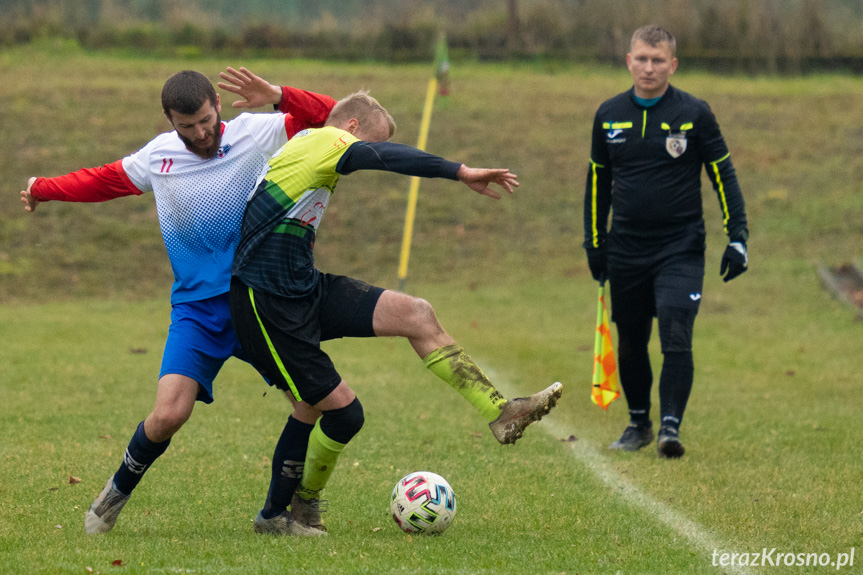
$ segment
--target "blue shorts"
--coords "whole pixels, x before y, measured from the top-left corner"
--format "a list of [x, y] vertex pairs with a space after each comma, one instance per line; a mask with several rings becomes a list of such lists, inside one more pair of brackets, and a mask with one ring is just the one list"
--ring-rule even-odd
[[172, 305], [171, 322], [163, 356], [159, 379], [168, 374], [177, 374], [193, 378], [200, 385], [197, 400], [206, 403], [213, 403], [213, 381], [227, 359], [232, 356], [248, 362], [236, 337], [231, 319], [228, 292], [208, 299]]

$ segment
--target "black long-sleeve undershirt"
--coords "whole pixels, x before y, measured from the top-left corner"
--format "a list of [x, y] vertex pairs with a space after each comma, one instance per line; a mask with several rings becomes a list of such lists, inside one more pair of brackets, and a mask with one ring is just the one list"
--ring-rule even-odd
[[393, 172], [405, 175], [431, 178], [440, 177], [458, 181], [457, 173], [461, 165], [410, 146], [389, 142], [371, 142], [359, 141], [352, 144], [338, 162], [336, 170], [339, 174], [346, 175], [358, 170], [379, 170]]

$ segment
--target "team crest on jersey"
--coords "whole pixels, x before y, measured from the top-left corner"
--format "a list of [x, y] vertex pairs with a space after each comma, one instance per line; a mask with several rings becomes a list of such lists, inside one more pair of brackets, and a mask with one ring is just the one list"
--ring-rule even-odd
[[687, 140], [684, 132], [676, 134], [670, 134], [666, 139], [666, 149], [670, 156], [674, 158], [678, 158], [686, 151], [687, 145]]
[[225, 145], [220, 147], [217, 152], [217, 156], [218, 158], [222, 158], [230, 151], [232, 147], [229, 143]]

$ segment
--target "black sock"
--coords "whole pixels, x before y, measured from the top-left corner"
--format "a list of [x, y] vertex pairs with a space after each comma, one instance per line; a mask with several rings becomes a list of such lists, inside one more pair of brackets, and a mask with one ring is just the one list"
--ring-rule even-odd
[[137, 428], [124, 454], [124, 460], [114, 476], [114, 485], [121, 492], [128, 495], [134, 490], [151, 464], [164, 453], [170, 443], [170, 439], [160, 443], [153, 443], [146, 435], [144, 429], [144, 422], [142, 421]]
[[652, 324], [640, 325], [622, 325], [618, 322], [619, 345], [618, 350], [618, 366], [621, 384], [628, 404], [631, 422], [640, 426], [650, 425], [650, 395], [653, 377], [648, 350], [648, 343]]
[[630, 420], [630, 424], [639, 426], [640, 427], [651, 427], [652, 425], [649, 415], [649, 410], [645, 409], [629, 409]]
[[290, 416], [275, 449], [272, 464], [272, 471], [271, 482], [266, 502], [261, 514], [265, 519], [269, 519], [280, 514], [286, 510], [302, 478], [304, 464], [310, 435], [315, 425], [304, 423]]
[[660, 397], [661, 425], [674, 430], [675, 434], [678, 430], [692, 389], [694, 370], [692, 352], [670, 352], [665, 354], [660, 380]]

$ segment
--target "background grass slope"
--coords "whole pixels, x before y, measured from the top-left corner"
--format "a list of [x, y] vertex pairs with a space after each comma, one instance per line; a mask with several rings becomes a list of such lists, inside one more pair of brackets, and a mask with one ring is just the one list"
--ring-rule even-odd
[[[245, 65], [268, 78], [339, 96], [363, 86], [371, 88], [399, 121], [398, 141], [414, 144], [429, 68], [331, 64], [322, 62], [119, 59], [90, 54], [15, 50], [0, 54], [0, 66], [12, 80], [0, 84], [0, 169], [5, 181], [0, 203], [0, 432], [5, 439], [0, 455], [0, 573], [114, 571], [110, 562], [121, 559], [127, 572], [268, 572], [291, 569], [307, 573], [715, 573], [706, 540], [735, 551], [846, 552], [863, 540], [863, 509], [859, 386], [861, 325], [819, 285], [814, 261], [840, 264], [861, 254], [861, 213], [863, 80], [836, 75], [795, 79], [716, 77], [679, 71], [674, 83], [710, 101], [726, 136], [744, 189], [751, 230], [751, 271], [727, 285], [717, 277], [723, 241], [715, 195], [705, 188], [709, 270], [695, 339], [696, 385], [682, 431], [689, 454], [679, 462], [658, 461], [652, 448], [628, 455], [605, 451], [627, 421], [623, 399], [604, 413], [588, 401], [596, 291], [580, 251], [582, 195], [592, 115], [600, 101], [628, 87], [625, 69], [472, 66], [453, 69], [453, 94], [435, 107], [429, 150], [474, 165], [508, 165], [521, 176], [522, 187], [511, 197], [493, 203], [450, 182], [423, 181], [408, 290], [433, 302], [444, 325], [510, 394], [529, 392], [558, 379], [567, 386], [559, 409], [512, 449], [497, 447], [481, 420], [453, 392], [423, 369], [405, 341], [336, 341], [326, 347], [366, 406], [367, 426], [347, 450], [331, 485], [330, 537], [319, 542], [255, 537], [250, 523], [265, 494], [273, 445], [287, 415], [287, 404], [243, 363], [231, 360], [217, 382], [215, 405], [201, 406], [142, 484], [110, 536], [89, 539], [80, 527], [84, 511], [118, 464], [131, 432], [150, 409], [169, 316], [170, 275], [150, 196], [92, 205], [48, 203], [25, 215], [16, 197], [29, 175], [52, 175], [116, 160], [167, 128], [157, 106], [160, 84], [174, 71], [192, 67], [214, 78], [225, 65]], [[343, 179], [317, 241], [319, 267], [394, 287], [407, 180], [389, 174], [359, 173]], [[387, 514], [389, 490], [398, 478], [421, 467], [447, 476], [459, 495], [459, 516], [441, 539], [408, 538], [397, 530]], [[702, 536], [688, 536], [625, 496], [624, 484], [681, 520], [694, 522]], [[833, 570], [771, 568], [770, 572], [824, 572]], [[653, 349], [654, 371], [659, 374], [659, 347]], [[70, 473], [84, 482], [68, 485]]]

